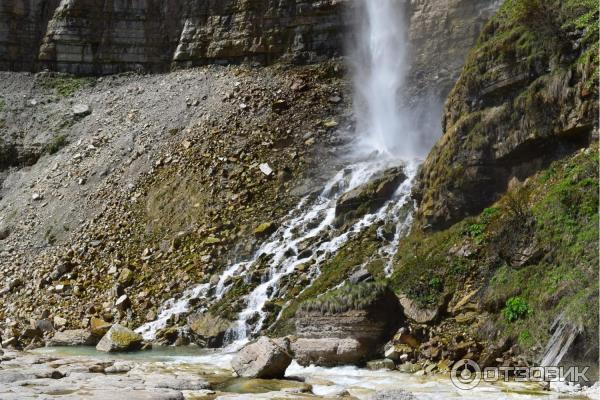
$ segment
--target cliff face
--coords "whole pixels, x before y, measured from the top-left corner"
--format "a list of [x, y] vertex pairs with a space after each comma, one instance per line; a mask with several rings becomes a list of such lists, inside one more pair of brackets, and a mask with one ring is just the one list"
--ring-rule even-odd
[[[594, 41], [586, 40], [585, 30], [576, 26], [577, 16], [583, 12], [576, 7], [563, 6], [552, 3], [541, 5], [539, 9], [513, 9], [512, 2], [507, 2], [502, 11], [485, 29], [476, 46], [469, 56], [461, 76], [447, 100], [443, 122], [444, 134], [423, 165], [415, 193], [420, 203], [418, 219], [421, 226], [434, 229], [445, 228], [467, 216], [476, 214], [499, 198], [512, 178], [523, 180], [556, 159], [563, 157], [589, 141], [597, 120], [597, 83], [594, 79], [597, 61], [592, 58]], [[524, 15], [512, 15], [518, 12]]]
[[35, 68], [39, 45], [46, 31], [47, 26], [60, 0], [5, 0], [0, 3], [0, 70], [31, 70]]
[[458, 78], [468, 52], [471, 47], [476, 41], [484, 25], [497, 10], [501, 2], [500, 0], [469, 1], [461, 0], [433, 1], [429, 0], [411, 0], [409, 6], [409, 37], [412, 50], [412, 68], [410, 74], [410, 81], [419, 82], [418, 94], [422, 96], [432, 94], [445, 98], [452, 88]]
[[41, 68], [80, 74], [106, 74], [129, 70], [164, 71], [171, 67], [198, 65], [219, 62], [254, 61], [265, 64], [283, 56], [295, 61], [307, 61], [336, 55], [341, 47], [343, 31], [341, 0], [306, 1], [294, 0], [277, 1], [273, 0], [177, 0], [166, 2], [153, 0], [129, 1], [55, 0], [11, 0], [0, 7], [0, 26], [4, 27], [0, 33], [0, 65], [3, 69], [26, 70]]
[[[344, 38], [349, 20], [345, 11], [350, 0], [174, 0], [166, 2], [155, 0], [123, 1], [63, 0], [7, 0], [0, 5], [0, 68], [4, 70], [33, 70], [47, 69], [78, 74], [107, 74], [131, 70], [155, 72], [166, 71], [173, 67], [186, 67], [203, 64], [248, 61], [268, 64], [278, 59], [294, 62], [312, 62], [342, 54], [346, 42]], [[477, 36], [483, 24], [496, 8], [498, 0], [464, 1], [414, 0], [408, 4], [409, 36], [414, 45], [412, 81], [430, 82], [420, 89], [446, 94], [457, 77], [468, 49]]]

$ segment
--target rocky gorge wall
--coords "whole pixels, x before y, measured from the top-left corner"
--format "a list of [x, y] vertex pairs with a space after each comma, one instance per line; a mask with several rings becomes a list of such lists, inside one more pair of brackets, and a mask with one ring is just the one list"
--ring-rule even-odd
[[[154, 0], [129, 1], [53, 0], [8, 0], [0, 4], [0, 70], [33, 71], [44, 69], [77, 74], [108, 74], [132, 70], [159, 72], [173, 68], [215, 63], [231, 63], [246, 61], [269, 64], [279, 59], [294, 62], [313, 62], [344, 54], [347, 34], [349, 0], [222, 0], [173, 0], [165, 2]], [[467, 51], [485, 22], [497, 7], [498, 0], [468, 1], [413, 0], [407, 3], [410, 39], [414, 46], [413, 54], [414, 62], [413, 79], [433, 81], [423, 89], [429, 91], [440, 86], [444, 95], [450, 89], [462, 65]]]
[[574, 20], [581, 7], [574, 1], [561, 6], [550, 2], [538, 8], [524, 5], [522, 9], [513, 8], [513, 2], [507, 2], [500, 13], [486, 28], [468, 58], [460, 78], [447, 100], [443, 120], [444, 135], [431, 152], [423, 166], [415, 193], [420, 203], [418, 219], [422, 227], [435, 229], [446, 228], [467, 216], [476, 215], [499, 198], [512, 178], [523, 180], [548, 165], [550, 161], [561, 158], [589, 142], [598, 127], [597, 85], [593, 77], [597, 75], [597, 60], [592, 57], [595, 40], [585, 33], [584, 27], [576, 27]]
[[0, 23], [3, 28], [0, 32], [0, 57], [2, 69], [21, 70], [47, 69], [78, 74], [107, 74], [131, 70], [155, 72], [168, 70], [172, 67], [188, 66], [222, 62], [227, 63], [245, 60], [266, 64], [285, 55], [294, 61], [313, 61], [319, 57], [329, 57], [339, 54], [343, 35], [341, 5], [339, 0], [312, 1], [236, 0], [214, 1], [203, 0], [141, 1], [90, 1], [86, 0], [38, 1], [11, 0], [0, 5]]

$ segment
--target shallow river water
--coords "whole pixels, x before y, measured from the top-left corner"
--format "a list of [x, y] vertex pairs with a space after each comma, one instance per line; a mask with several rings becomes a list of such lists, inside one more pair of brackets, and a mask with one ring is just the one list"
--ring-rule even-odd
[[[237, 398], [344, 398], [371, 399], [377, 392], [401, 389], [413, 394], [416, 399], [545, 399], [581, 399], [596, 398], [590, 390], [585, 393], [562, 393], [555, 391], [543, 391], [539, 385], [534, 383], [518, 383], [514, 382], [493, 384], [483, 383], [471, 390], [461, 390], [455, 387], [447, 376], [441, 375], [426, 376], [383, 370], [373, 371], [351, 367], [324, 368], [318, 367], [302, 367], [294, 362], [288, 369], [286, 375], [291, 386], [287, 388], [285, 382], [252, 380], [235, 378], [229, 364], [234, 353], [221, 351], [209, 351], [191, 347], [175, 347], [161, 348], [150, 351], [114, 355], [97, 352], [94, 348], [39, 348], [34, 354], [61, 359], [79, 358], [87, 360], [91, 359], [99, 361], [117, 360], [131, 363], [139, 370], [148, 372], [157, 371], [169, 374], [197, 374], [210, 383], [213, 393], [206, 397], [206, 391], [201, 394], [193, 391], [183, 391], [188, 399]], [[290, 392], [298, 382], [303, 382], [311, 386], [305, 385], [305, 393], [293, 395]], [[306, 387], [310, 388], [306, 393]]]

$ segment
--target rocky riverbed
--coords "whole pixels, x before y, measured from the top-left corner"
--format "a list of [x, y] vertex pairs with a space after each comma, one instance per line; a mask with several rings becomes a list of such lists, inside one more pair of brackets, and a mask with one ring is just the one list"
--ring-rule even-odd
[[30, 352], [5, 351], [0, 360], [0, 398], [4, 400], [45, 399], [108, 399], [151, 400], [206, 399], [391, 399], [399, 400], [430, 399], [531, 399], [543, 397], [547, 399], [594, 398], [589, 391], [585, 396], [542, 391], [539, 385], [514, 383], [493, 385], [483, 384], [471, 391], [462, 391], [453, 386], [446, 376], [402, 373], [397, 371], [367, 370], [350, 367], [327, 368], [313, 367], [302, 367], [294, 363], [289, 367], [285, 379], [271, 380], [237, 378], [229, 366], [233, 355], [222, 351], [212, 352], [192, 347], [180, 348], [162, 348], [144, 352], [107, 355], [86, 347], [71, 348], [45, 348]]

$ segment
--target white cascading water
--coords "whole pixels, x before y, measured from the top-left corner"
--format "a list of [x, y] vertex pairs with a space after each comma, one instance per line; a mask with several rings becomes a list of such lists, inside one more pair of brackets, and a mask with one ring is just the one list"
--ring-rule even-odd
[[412, 127], [412, 121], [406, 109], [402, 107], [402, 93], [405, 87], [407, 73], [410, 66], [403, 8], [406, 2], [397, 0], [358, 0], [356, 8], [357, 35], [351, 51], [352, 68], [354, 75], [355, 99], [360, 148], [372, 149], [390, 158], [409, 160], [418, 156], [417, 151], [418, 138]]
[[[411, 127], [410, 114], [401, 107], [400, 99], [408, 67], [403, 11], [404, 2], [393, 0], [356, 0], [359, 22], [356, 49], [352, 55], [357, 101], [356, 115], [358, 121], [356, 147], [359, 161], [350, 162], [329, 181], [316, 199], [303, 198], [277, 231], [262, 244], [252, 259], [231, 265], [222, 274], [214, 289], [205, 283], [188, 289], [177, 299], [171, 299], [164, 304], [157, 320], [141, 326], [138, 330], [147, 341], [155, 339], [157, 331], [165, 327], [171, 316], [188, 311], [191, 298], [203, 298], [211, 302], [217, 301], [227, 293], [232, 277], [248, 277], [261, 260], [268, 259], [268, 269], [261, 282], [244, 299], [246, 307], [239, 314], [237, 320], [227, 334], [226, 341], [240, 345], [264, 328], [266, 314], [263, 309], [268, 300], [278, 297], [280, 279], [290, 274], [301, 264], [311, 263], [309, 278], [313, 279], [318, 276], [322, 264], [353, 236], [375, 223], [395, 225], [393, 240], [385, 240], [381, 227], [378, 232], [382, 244], [378, 254], [387, 260], [385, 272], [391, 274], [392, 258], [402, 237], [411, 228], [413, 203], [410, 194], [418, 163], [418, 135]], [[340, 195], [368, 182], [381, 171], [403, 164], [407, 178], [388, 202], [375, 213], [366, 215], [346, 231], [336, 230], [333, 226], [336, 202]], [[309, 254], [298, 250], [300, 243], [317, 239], [311, 245]]]

